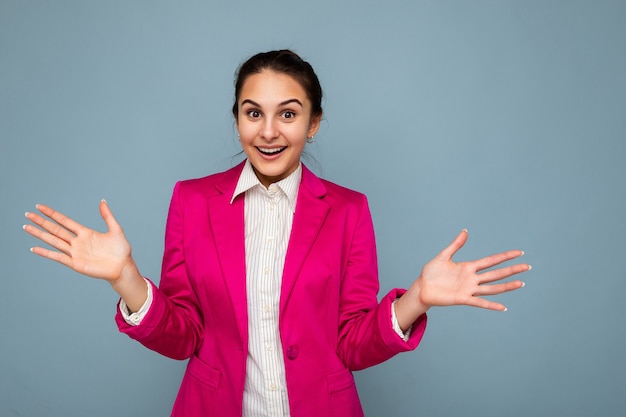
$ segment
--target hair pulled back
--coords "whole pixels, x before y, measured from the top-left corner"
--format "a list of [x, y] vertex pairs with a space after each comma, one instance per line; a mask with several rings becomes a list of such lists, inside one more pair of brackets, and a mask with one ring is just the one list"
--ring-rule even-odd
[[281, 74], [289, 75], [297, 81], [305, 91], [312, 105], [311, 116], [322, 116], [322, 108], [321, 103], [323, 94], [319, 80], [311, 65], [291, 50], [277, 50], [267, 52], [259, 53], [251, 57], [240, 66], [237, 72], [235, 82], [235, 101], [232, 109], [234, 117], [237, 119], [238, 115], [238, 103], [242, 87], [247, 79], [252, 75], [260, 73], [265, 70], [269, 70]]

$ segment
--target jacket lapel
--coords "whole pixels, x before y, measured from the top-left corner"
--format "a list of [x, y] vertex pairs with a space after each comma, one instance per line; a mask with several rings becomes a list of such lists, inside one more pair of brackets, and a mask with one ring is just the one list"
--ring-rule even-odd
[[238, 196], [232, 204], [230, 202], [243, 166], [243, 163], [224, 173], [224, 179], [215, 186], [221, 193], [208, 200], [208, 206], [209, 218], [212, 230], [225, 284], [229, 292], [242, 340], [247, 346], [247, 322], [246, 279], [245, 248], [244, 203], [244, 195]]
[[[230, 202], [242, 169], [243, 163], [224, 173], [224, 178], [215, 186], [220, 193], [208, 200], [209, 218], [224, 280], [230, 295], [241, 337], [247, 348], [248, 336], [248, 327], [246, 289], [244, 194], [238, 196], [232, 204]], [[304, 262], [328, 214], [329, 206], [322, 198], [326, 195], [326, 188], [320, 179], [303, 165], [303, 173], [298, 195], [291, 235], [284, 266], [280, 299], [280, 310], [283, 311]]]
[[316, 176], [303, 165], [302, 179], [298, 194], [295, 214], [283, 272], [280, 302], [280, 312], [282, 313], [305, 260], [326, 218], [329, 208], [328, 204], [321, 198], [326, 195], [326, 188], [320, 179]]

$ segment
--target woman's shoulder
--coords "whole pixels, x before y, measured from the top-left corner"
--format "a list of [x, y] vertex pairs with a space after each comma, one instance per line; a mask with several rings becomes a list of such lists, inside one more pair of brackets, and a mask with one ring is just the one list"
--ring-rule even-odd
[[205, 193], [215, 191], [213, 192], [221, 193], [231, 188], [236, 184], [244, 164], [242, 163], [225, 171], [211, 174], [203, 177], [181, 180], [176, 184], [176, 188], [183, 189], [189, 192], [198, 191]]
[[360, 200], [365, 198], [365, 194], [361, 192], [338, 184], [332, 181], [326, 179], [320, 178], [321, 181], [327, 189], [329, 194], [335, 195], [342, 198], [352, 199], [356, 199]]
[[303, 175], [303, 183], [315, 194], [328, 200], [334, 200], [346, 202], [357, 202], [361, 203], [366, 200], [366, 196], [361, 192], [345, 187], [327, 179], [318, 177], [305, 167]]

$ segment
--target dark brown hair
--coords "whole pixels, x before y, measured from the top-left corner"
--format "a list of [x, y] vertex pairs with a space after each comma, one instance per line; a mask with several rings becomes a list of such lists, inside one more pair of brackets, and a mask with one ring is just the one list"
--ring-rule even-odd
[[248, 77], [266, 70], [270, 70], [280, 74], [285, 74], [294, 78], [302, 87], [305, 91], [312, 105], [311, 117], [322, 115], [322, 108], [321, 103], [323, 94], [319, 80], [312, 67], [309, 63], [300, 58], [297, 54], [290, 50], [277, 50], [256, 54], [243, 63], [239, 68], [236, 75], [235, 84], [235, 99], [232, 110], [235, 120], [238, 116], [238, 102], [241, 90]]

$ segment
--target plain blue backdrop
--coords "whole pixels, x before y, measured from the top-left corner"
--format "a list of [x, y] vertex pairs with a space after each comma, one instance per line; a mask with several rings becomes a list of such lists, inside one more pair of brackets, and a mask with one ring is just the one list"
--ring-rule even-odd
[[422, 267], [464, 227], [470, 230], [470, 240], [457, 259], [465, 260], [512, 248], [522, 248], [534, 269], [525, 275], [526, 288], [497, 298], [510, 308], [505, 314], [460, 307], [431, 309], [428, 329], [420, 348], [355, 375], [367, 416], [621, 416], [626, 415], [625, 254], [626, 104], [626, 1], [475, 1], [323, 0], [304, 2], [264, 1], [0, 1], [0, 265], [0, 416], [168, 416], [185, 364], [163, 358], [117, 332], [113, 319], [117, 297], [106, 283], [85, 278], [28, 252], [36, 242], [22, 231], [23, 213], [42, 201], [95, 228], [104, 228], [97, 209], [99, 200], [106, 197], [125, 230], [143, 274], [158, 280], [164, 227], [171, 190], [176, 180], [201, 176], [230, 167], [241, 159], [231, 114], [233, 73], [242, 60], [259, 51], [291, 47], [313, 64], [325, 89], [325, 116], [320, 134], [309, 148], [312, 168], [323, 177], [366, 193], [370, 200], [379, 250], [381, 290], [409, 286]]

